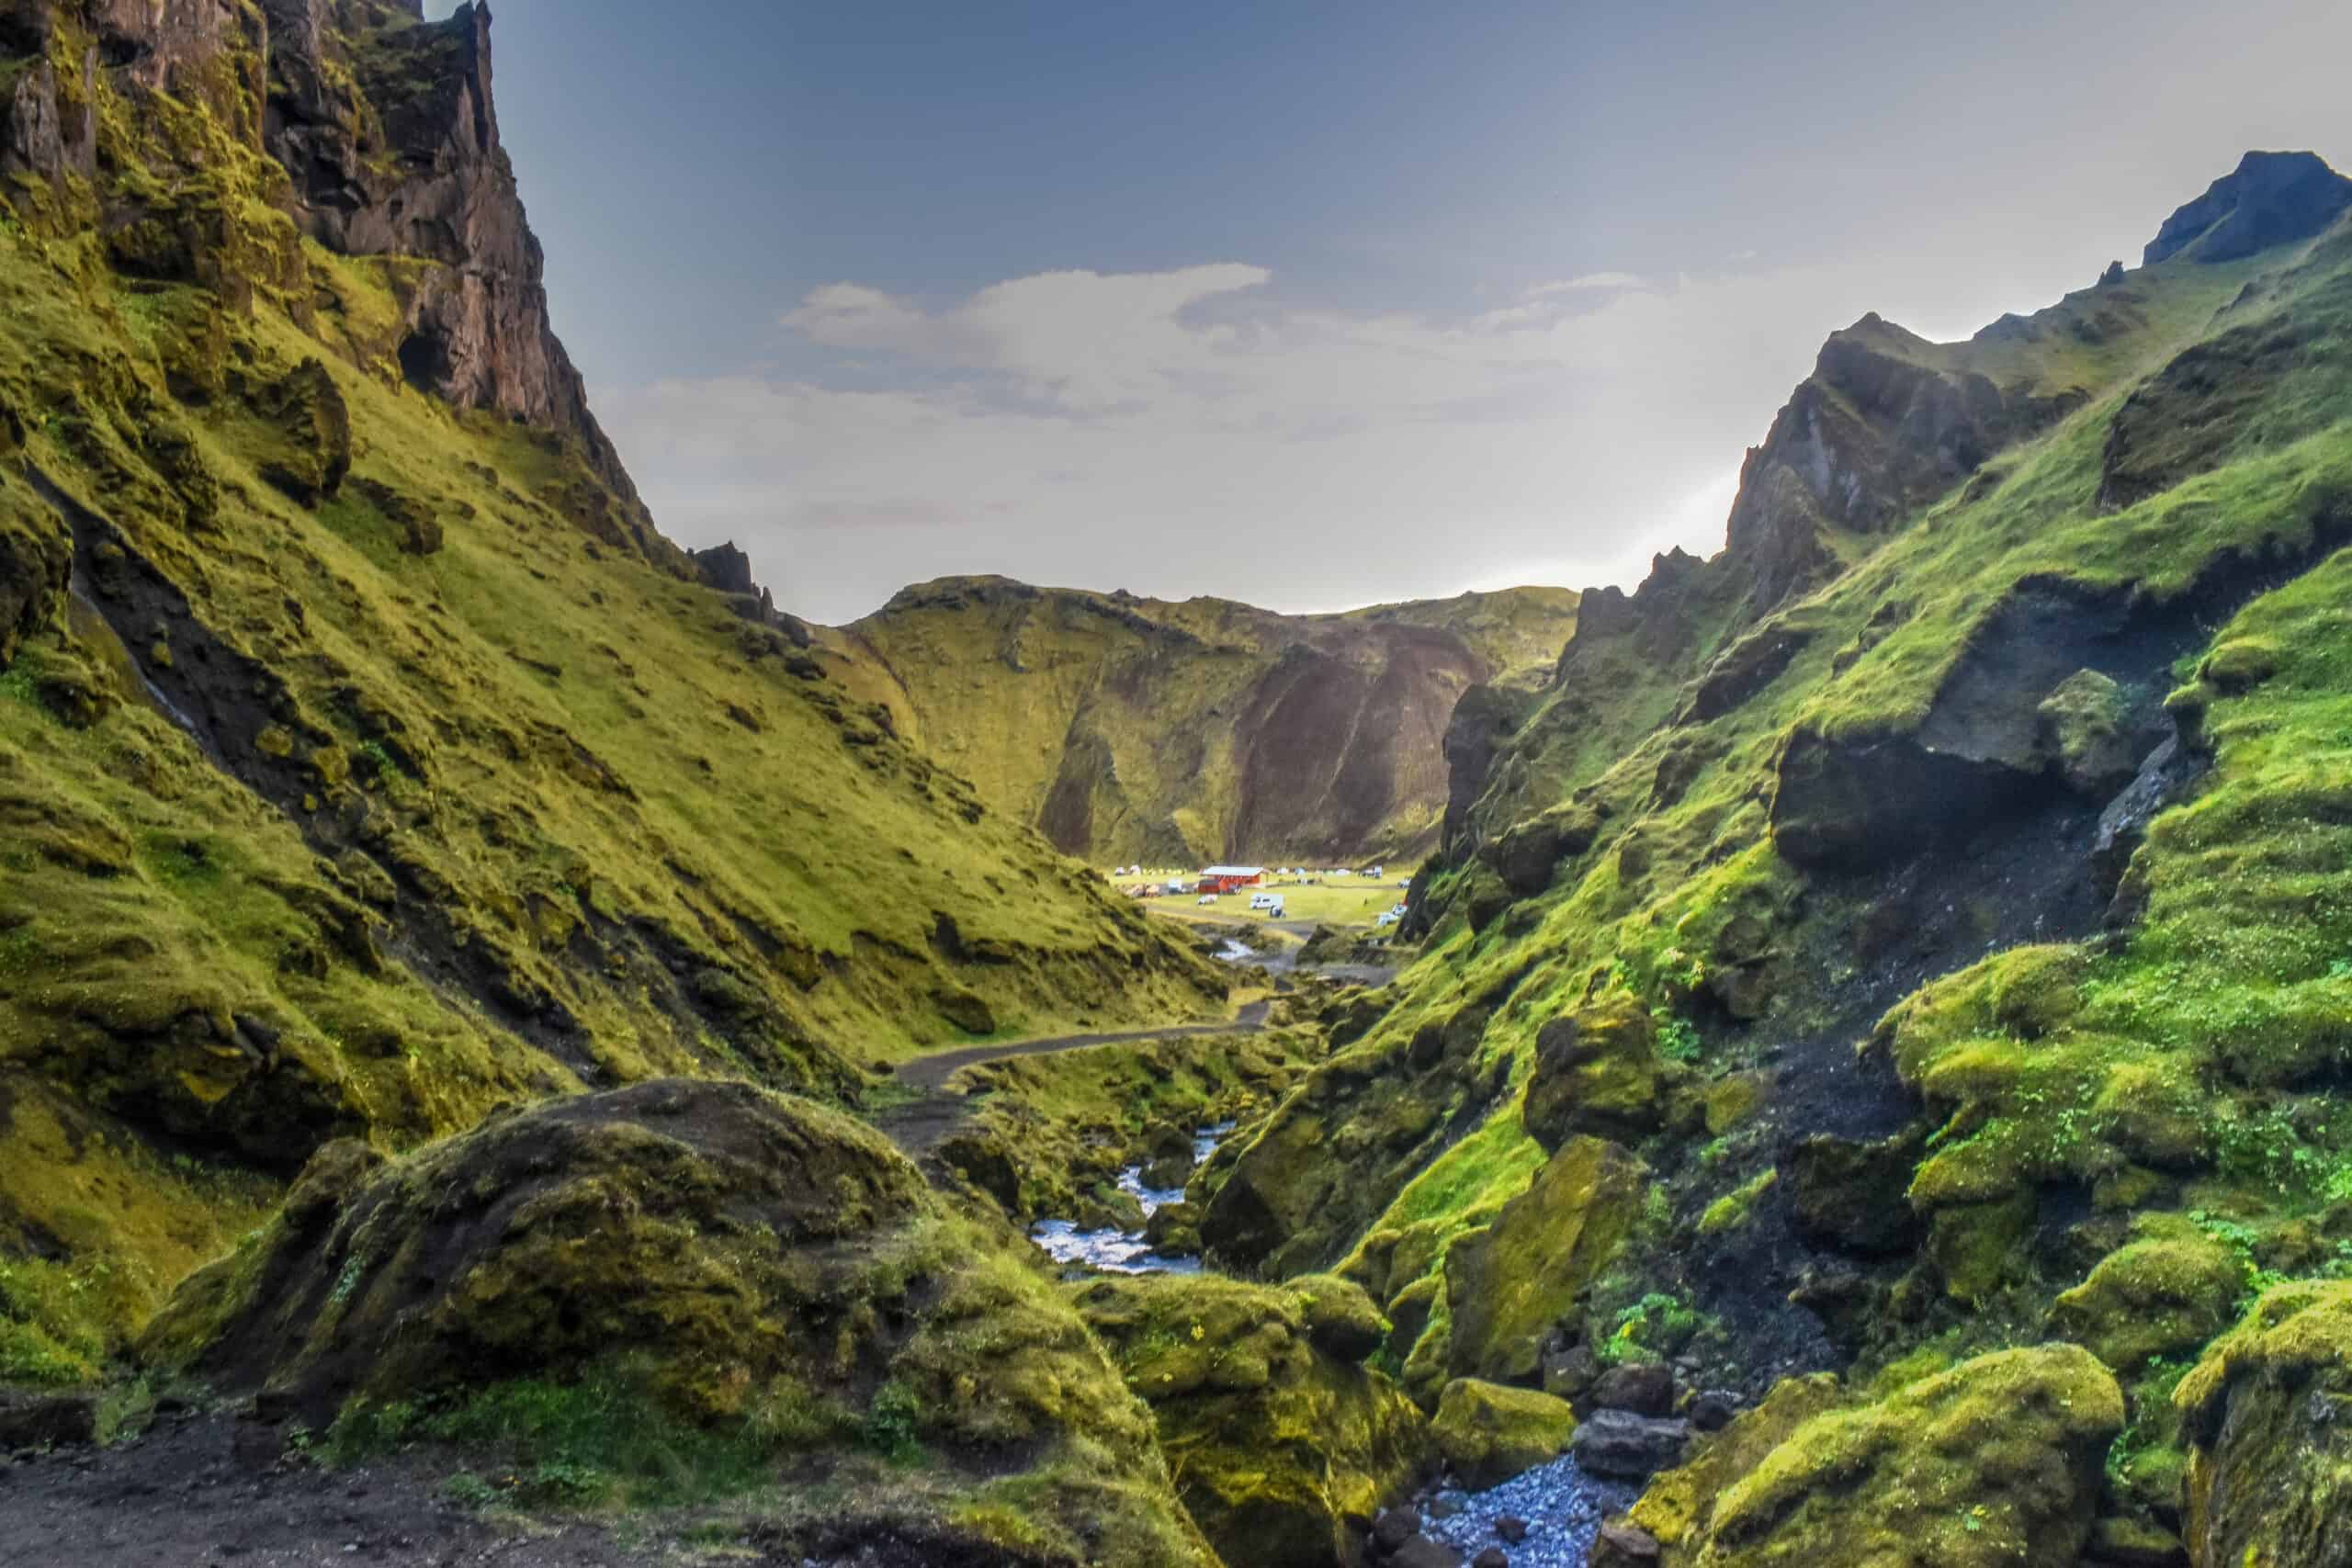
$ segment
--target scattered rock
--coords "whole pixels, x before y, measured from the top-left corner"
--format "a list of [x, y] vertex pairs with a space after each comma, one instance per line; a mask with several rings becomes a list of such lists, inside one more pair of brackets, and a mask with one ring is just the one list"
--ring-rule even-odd
[[2328, 1568], [2352, 1561], [2352, 1511], [2344, 1506], [2344, 1477], [2352, 1472], [2352, 1282], [2290, 1283], [2269, 1289], [2237, 1327], [2212, 1344], [2174, 1394], [2191, 1447], [2185, 1538], [2192, 1561], [2215, 1566], [2258, 1562], [2266, 1568]]
[[1728, 1426], [1736, 1416], [1739, 1405], [1738, 1395], [1725, 1391], [1704, 1391], [1694, 1398], [1687, 1413], [1687, 1417], [1696, 1430], [1704, 1433], [1717, 1432]]
[[1548, 1150], [1557, 1150], [1574, 1137], [1589, 1134], [1631, 1143], [1658, 1130], [1664, 1120], [1665, 1066], [1655, 1051], [1655, 1027], [1648, 1010], [1630, 997], [1620, 995], [1547, 1021], [1537, 1032], [1535, 1059], [1521, 1114], [1529, 1133]]
[[1385, 1509], [1375, 1519], [1372, 1533], [1373, 1544], [1382, 1552], [1393, 1553], [1411, 1539], [1420, 1534], [1423, 1527], [1422, 1516], [1409, 1506]]
[[[1455, 1551], [1422, 1535], [1417, 1535], [1409, 1540], [1387, 1560], [1392, 1568], [1460, 1568], [1462, 1559]], [[1245, 1557], [1238, 1561], [1253, 1561]]]
[[1820, 1134], [1799, 1141], [1787, 1159], [1794, 1223], [1799, 1234], [1814, 1244], [1873, 1257], [1907, 1251], [1917, 1241], [1917, 1218], [1904, 1197], [1918, 1157], [1921, 1139], [1914, 1134], [1874, 1143]]
[[1480, 1551], [1471, 1561], [1471, 1568], [1509, 1568], [1510, 1559], [1500, 1548], [1490, 1546]]

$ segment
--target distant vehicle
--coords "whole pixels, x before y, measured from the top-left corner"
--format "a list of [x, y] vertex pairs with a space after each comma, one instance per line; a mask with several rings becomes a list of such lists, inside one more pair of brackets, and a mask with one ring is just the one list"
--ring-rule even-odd
[[[1283, 917], [1285, 906], [1283, 898], [1278, 896], [1270, 896], [1261, 908], [1267, 919], [1278, 919]], [[1261, 907], [1253, 899], [1253, 908]]]
[[1251, 896], [1249, 907], [1252, 911], [1281, 907], [1283, 900], [1281, 897], [1271, 893], [1260, 892]]
[[1398, 923], [1402, 917], [1398, 910], [1392, 909], [1382, 913], [1375, 919], [1375, 928], [1385, 928]]
[[1212, 893], [1207, 893], [1200, 896], [1196, 901], [1197, 905], [1213, 905], [1218, 903], [1218, 895]]
[[1375, 880], [1379, 879], [1385, 875], [1385, 866], [1375, 865], [1363, 874]]
[[1396, 919], [1401, 919], [1408, 912], [1408, 906], [1401, 902], [1393, 906], [1387, 913]]

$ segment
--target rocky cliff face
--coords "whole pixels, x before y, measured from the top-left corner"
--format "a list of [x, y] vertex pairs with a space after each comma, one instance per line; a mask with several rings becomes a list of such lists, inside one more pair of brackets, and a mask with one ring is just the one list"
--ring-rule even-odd
[[[147, 115], [197, 186], [232, 177], [208, 141], [262, 155], [283, 170], [283, 178], [248, 171], [248, 194], [288, 212], [303, 234], [340, 254], [430, 263], [391, 272], [401, 319], [389, 353], [409, 382], [461, 408], [494, 410], [576, 439], [619, 504], [621, 531], [648, 543], [652, 528], [623, 466], [589, 408], [583, 381], [550, 326], [541, 248], [529, 228], [494, 112], [491, 6], [469, 2], [443, 23], [424, 22], [420, 0], [266, 0], [257, 7], [218, 0], [19, 0], [0, 28], [0, 54], [18, 61], [0, 135], [0, 170], [45, 182], [66, 209], [94, 202], [107, 231], [135, 230], [166, 209], [177, 215], [186, 265], [213, 282], [248, 272], [241, 221], [217, 188], [205, 194], [214, 211], [165, 192], [100, 177], [145, 161], [97, 120], [96, 85], [101, 73]], [[275, 243], [264, 274], [293, 286], [300, 254]], [[156, 94], [201, 107], [209, 124], [164, 109]]]
[[951, 579], [910, 589], [847, 631], [842, 648], [887, 672], [909, 731], [1001, 808], [1036, 824], [1059, 849], [1100, 861], [1179, 863], [1204, 858], [1408, 858], [1434, 842], [1446, 799], [1445, 725], [1463, 694], [1494, 681], [1525, 685], [1549, 666], [1574, 625], [1576, 595], [1554, 590], [1518, 590], [1326, 616], [1285, 616], [1216, 599], [1172, 604], [1124, 595], [1042, 589], [998, 579]]

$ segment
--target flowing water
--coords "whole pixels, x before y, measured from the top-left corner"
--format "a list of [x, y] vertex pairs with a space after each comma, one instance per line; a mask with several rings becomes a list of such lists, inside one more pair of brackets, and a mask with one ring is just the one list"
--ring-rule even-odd
[[[1070, 1220], [1042, 1220], [1031, 1226], [1031, 1239], [1057, 1261], [1114, 1272], [1196, 1274], [1203, 1269], [1196, 1255], [1155, 1253], [1141, 1231], [1128, 1232], [1114, 1227], [1085, 1229]], [[1148, 1218], [1160, 1208], [1184, 1200], [1182, 1189], [1153, 1189], [1144, 1184], [1140, 1162], [1123, 1168], [1117, 1179], [1118, 1190], [1135, 1198]], [[1236, 1123], [1228, 1122], [1196, 1129], [1193, 1140], [1194, 1166], [1205, 1161], [1234, 1129]]]

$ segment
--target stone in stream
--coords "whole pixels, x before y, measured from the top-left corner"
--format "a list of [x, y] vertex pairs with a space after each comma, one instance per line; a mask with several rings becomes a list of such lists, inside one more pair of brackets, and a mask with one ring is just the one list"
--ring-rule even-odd
[[1529, 1525], [1526, 1519], [1513, 1516], [1504, 1516], [1495, 1519], [1494, 1528], [1497, 1534], [1507, 1544], [1517, 1545], [1523, 1541], [1528, 1534]]
[[1489, 1546], [1479, 1552], [1471, 1560], [1471, 1568], [1510, 1568], [1510, 1558], [1500, 1548]]
[[1638, 1480], [1679, 1463], [1690, 1430], [1686, 1421], [1651, 1419], [1620, 1410], [1600, 1410], [1577, 1428], [1570, 1451], [1581, 1469], [1597, 1475]]
[[1598, 1534], [1587, 1560], [1588, 1568], [1655, 1568], [1661, 1559], [1661, 1544], [1645, 1530], [1625, 1523], [1603, 1525]]

